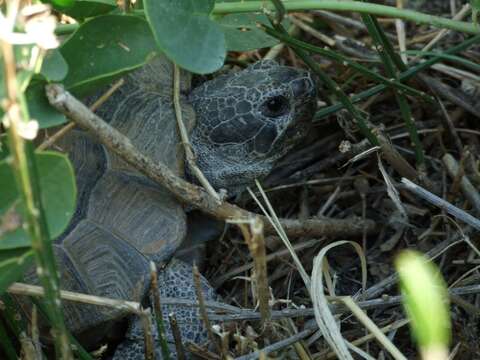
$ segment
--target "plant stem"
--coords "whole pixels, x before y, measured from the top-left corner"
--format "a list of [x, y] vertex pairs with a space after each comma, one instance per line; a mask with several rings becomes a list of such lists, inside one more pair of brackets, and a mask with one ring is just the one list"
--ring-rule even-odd
[[161, 348], [162, 354], [164, 360], [170, 360], [170, 354], [167, 343], [166, 338], [166, 333], [165, 329], [160, 296], [159, 290], [157, 269], [155, 264], [152, 260], [150, 263], [150, 267], [151, 283], [150, 288], [151, 294], [153, 298], [153, 313], [155, 317], [157, 328], [158, 335]]
[[[416, 65], [411, 67], [406, 71], [399, 74], [398, 81], [406, 81], [414, 76], [421, 71], [427, 69], [442, 60], [447, 55], [455, 54], [466, 49], [475, 44], [480, 43], [480, 35], [476, 35], [444, 51], [444, 52]], [[354, 104], [369, 97], [377, 94], [385, 90], [387, 87], [383, 84], [379, 84], [368, 89], [352, 97], [351, 100]], [[321, 109], [315, 114], [313, 121], [315, 122], [340, 110], [345, 107], [342, 103], [338, 103]]]
[[[474, 34], [480, 33], [480, 26], [476, 24], [449, 19], [422, 13], [411, 10], [376, 4], [356, 1], [322, 0], [303, 0], [297, 1], [282, 2], [287, 11], [318, 10], [323, 10], [355, 12], [402, 19], [412, 21], [421, 24], [429, 24], [436, 27], [443, 28]], [[223, 14], [249, 12], [259, 12], [265, 9], [274, 10], [273, 5], [264, 1], [249, 1], [245, 2], [228, 2], [216, 3], [212, 14]]]
[[[303, 61], [319, 78], [322, 84], [324, 84], [329, 91], [336, 96], [346, 109], [351, 115], [355, 121], [362, 135], [366, 137], [373, 146], [379, 145], [378, 139], [376, 137], [369, 128], [367, 120], [357, 108], [353, 104], [348, 96], [343, 91], [339, 85], [323, 71], [317, 63], [311, 59], [307, 52], [299, 47], [291, 46], [294, 51]], [[279, 23], [275, 30], [286, 35], [288, 35]]]
[[73, 359], [61, 308], [58, 284], [58, 276], [47, 226], [41, 202], [34, 150], [32, 143], [24, 139], [21, 134], [22, 125], [29, 121], [28, 114], [23, 113], [19, 103], [21, 99], [18, 89], [15, 58], [12, 44], [5, 41], [0, 41], [4, 64], [4, 68], [8, 101], [6, 108], [8, 123], [8, 135], [11, 155], [13, 159], [12, 166], [21, 198], [25, 208], [26, 218], [26, 229], [29, 235], [35, 255], [37, 267], [37, 273], [41, 283], [45, 290], [47, 307], [54, 332], [54, 337], [57, 356], [67, 360]]
[[[357, 1], [321, 0], [302, 0], [298, 1], [283, 2], [284, 8], [288, 11], [325, 10], [344, 12], [355, 12], [380, 16], [402, 19], [414, 22], [420, 24], [429, 24], [435, 27], [448, 29], [473, 34], [480, 34], [480, 26], [469, 22], [465, 22], [422, 13], [416, 11], [389, 6], [370, 3], [364, 3]], [[245, 1], [240, 2], [226, 2], [216, 3], [212, 13], [214, 15], [221, 15], [235, 13], [260, 12], [264, 9], [274, 10], [273, 4], [263, 1]], [[79, 24], [59, 24], [55, 30], [55, 34], [60, 35], [65, 35], [74, 32], [79, 26]], [[133, 13], [140, 15], [144, 15], [144, 10], [134, 10]]]
[[424, 99], [424, 100], [432, 103], [434, 102], [433, 98], [423, 92], [408, 86], [396, 80], [389, 79], [375, 72], [355, 61], [339, 53], [326, 48], [322, 48], [281, 33], [274, 29], [263, 25], [259, 27], [262, 29], [268, 34], [293, 47], [299, 47], [312, 53], [319, 54], [334, 61], [338, 64], [350, 67], [366, 77], [379, 82], [384, 85], [403, 91], [407, 94]]
[[[364, 14], [363, 13], [362, 18], [375, 45], [375, 47], [384, 65], [385, 71], [388, 77], [398, 81], [398, 71], [404, 72], [408, 69], [401, 59], [396, 53], [394, 49], [376, 18], [370, 15]], [[425, 160], [422, 146], [407, 98], [404, 94], [396, 89], [392, 89], [398, 104], [403, 119], [409, 132], [411, 141], [414, 146], [417, 166], [423, 167]]]

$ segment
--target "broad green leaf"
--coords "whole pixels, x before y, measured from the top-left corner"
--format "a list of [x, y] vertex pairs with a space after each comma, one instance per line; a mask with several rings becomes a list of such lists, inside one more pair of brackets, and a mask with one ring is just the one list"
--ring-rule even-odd
[[41, 73], [47, 81], [53, 81], [57, 82], [64, 79], [68, 72], [68, 65], [58, 49], [53, 49], [48, 52], [44, 59], [42, 64]]
[[63, 10], [62, 12], [76, 19], [83, 19], [100, 15], [105, 14], [117, 8], [116, 1], [114, 0], [77, 0], [72, 6], [68, 8]]
[[74, 171], [67, 155], [51, 151], [41, 152], [36, 154], [36, 165], [39, 173], [42, 198], [42, 202], [45, 209], [48, 227], [50, 236], [54, 238], [61, 234], [67, 226], [75, 210], [76, 200], [76, 185]]
[[52, 107], [49, 103], [46, 97], [44, 87], [45, 89], [46, 82], [40, 79], [31, 82], [25, 93], [26, 100], [28, 105], [30, 117], [38, 122], [40, 128], [47, 128], [59, 125], [66, 122], [65, 116]]
[[[76, 200], [76, 187], [73, 169], [66, 155], [54, 152], [48, 151], [47, 152], [37, 153], [35, 157], [39, 178], [41, 193], [42, 204], [44, 208], [49, 233], [52, 239], [60, 235], [66, 228], [75, 210]], [[0, 193], [0, 216], [5, 216], [6, 212], [11, 209], [13, 204], [18, 205], [14, 210], [18, 212], [19, 216], [24, 218], [25, 210], [21, 205], [20, 199], [13, 172], [9, 163], [5, 160], [0, 163], [0, 185], [2, 190]], [[29, 244], [28, 239], [25, 239], [26, 233], [18, 232], [16, 230], [7, 233], [0, 237], [0, 249], [5, 248], [12, 248], [25, 246]]]
[[42, 0], [42, 2], [53, 5], [56, 8], [63, 11], [65, 9], [74, 5], [75, 1], [76, 0]]
[[20, 227], [14, 230], [4, 233], [0, 238], [0, 252], [4, 250], [23, 248], [31, 247], [31, 242], [29, 238], [28, 234], [25, 229]]
[[[15, 46], [16, 57], [19, 70], [17, 74], [17, 79], [20, 90], [25, 96], [31, 118], [38, 121], [40, 128], [46, 128], [58, 125], [66, 122], [66, 117], [50, 106], [44, 92], [44, 87], [47, 81], [60, 81], [65, 77], [68, 71], [68, 66], [60, 52], [56, 49], [48, 52], [43, 62], [40, 75], [34, 75], [33, 71], [28, 69], [28, 64], [31, 48], [27, 46]], [[4, 85], [3, 71], [0, 71], [0, 99], [6, 96]], [[0, 116], [4, 113], [0, 108]]]
[[26, 249], [15, 249], [17, 250], [0, 251], [0, 294], [4, 293], [9, 286], [14, 282], [18, 280], [22, 277], [25, 270], [31, 265], [33, 258], [33, 251]]
[[210, 18], [210, 14], [214, 6], [214, 0], [205, 0], [201, 1], [195, 0], [144, 0], [145, 13], [159, 47], [170, 59], [181, 67], [192, 72], [202, 74], [214, 72], [223, 65], [226, 55], [225, 37], [219, 25]]
[[257, 22], [265, 23], [269, 23], [265, 15], [253, 14], [232, 14], [219, 18], [217, 21], [221, 27], [225, 35], [225, 37], [228, 51], [248, 51], [273, 46], [279, 43], [278, 40], [268, 35], [257, 26]]
[[157, 49], [153, 36], [147, 22], [139, 17], [127, 15], [104, 15], [85, 22], [63, 45], [60, 50], [69, 67], [69, 72], [63, 83], [68, 89], [80, 95], [84, 95], [98, 86], [107, 84], [114, 78], [143, 65], [153, 56]]
[[395, 266], [399, 276], [400, 284], [400, 288], [403, 295], [403, 305], [411, 321], [411, 325], [414, 336], [421, 348], [438, 347], [448, 348], [451, 335], [450, 315], [448, 301], [448, 292], [444, 281], [437, 267], [431, 262], [418, 253], [410, 250], [406, 250], [401, 253], [395, 261]]

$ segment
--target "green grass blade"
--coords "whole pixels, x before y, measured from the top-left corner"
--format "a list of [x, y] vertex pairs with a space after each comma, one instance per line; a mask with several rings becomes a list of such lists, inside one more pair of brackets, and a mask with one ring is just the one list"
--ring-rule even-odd
[[[376, 19], [371, 15], [362, 14], [362, 18], [373, 41], [381, 59], [388, 77], [398, 80], [398, 73], [396, 68], [401, 71], [405, 71], [408, 69], [394, 49], [383, 30]], [[394, 89], [394, 94], [404, 122], [409, 133], [410, 139], [413, 144], [417, 166], [422, 167], [424, 166], [425, 158], [423, 148], [413, 118], [411, 109], [407, 100], [403, 93]]]
[[[344, 93], [339, 85], [324, 72], [316, 62], [312, 60], [306, 51], [298, 47], [291, 47], [295, 52], [311, 69], [319, 78], [322, 84], [324, 84], [330, 92], [336, 96], [355, 120], [358, 127], [363, 136], [369, 140], [372, 145], [378, 145], [379, 141], [371, 131], [367, 124], [367, 121], [358, 109], [353, 105], [348, 96]], [[281, 24], [275, 24], [272, 22], [273, 25], [278, 32], [286, 36], [289, 36], [287, 32]]]
[[298, 47], [313, 53], [321, 55], [336, 62], [336, 63], [350, 66], [350, 67], [366, 77], [376, 81], [386, 86], [394, 88], [404, 92], [412, 96], [421, 98], [426, 101], [434, 103], [433, 99], [422, 91], [417, 90], [394, 79], [389, 79], [373, 71], [353, 60], [334, 51], [309, 44], [300, 40], [294, 38], [288, 35], [283, 34], [267, 26], [262, 26], [262, 27], [266, 33], [276, 38], [293, 47]]
[[[411, 78], [421, 71], [427, 69], [433, 65], [441, 61], [443, 57], [437, 56], [432, 57], [432, 58], [410, 68], [399, 75], [399, 81], [405, 81]], [[353, 96], [350, 100], [354, 103], [362, 101], [381, 92], [385, 91], [386, 87], [384, 84], [379, 84], [358, 94]], [[476, 35], [468, 39], [457, 45], [446, 50], [444, 54], [450, 55], [455, 54], [468, 48], [475, 44], [480, 43], [480, 35]], [[318, 111], [317, 112], [314, 117], [314, 121], [319, 121], [325, 117], [329, 116], [345, 107], [342, 103], [338, 103], [324, 108]]]

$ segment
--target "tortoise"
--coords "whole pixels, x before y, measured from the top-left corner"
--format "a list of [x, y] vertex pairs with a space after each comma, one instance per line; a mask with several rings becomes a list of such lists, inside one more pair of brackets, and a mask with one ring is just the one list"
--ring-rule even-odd
[[[107, 150], [88, 133], [75, 129], [57, 145], [69, 155], [76, 172], [78, 203], [73, 218], [65, 231], [55, 242], [54, 247], [63, 289], [118, 299], [147, 303], [150, 278], [149, 262], [153, 260], [159, 269], [159, 285], [161, 297], [196, 299], [190, 265], [172, 258], [186, 236], [186, 210], [168, 191], [150, 180]], [[277, 160], [306, 136], [315, 104], [315, 84], [309, 72], [265, 60], [256, 63], [241, 71], [224, 74], [205, 82], [191, 91], [191, 74], [181, 71], [182, 111], [198, 166], [216, 189], [225, 189], [231, 194], [238, 193], [256, 178], [261, 178], [268, 174]], [[172, 103], [173, 65], [165, 56], [157, 56], [143, 67], [126, 75], [124, 84], [96, 111], [100, 116], [129, 138], [138, 149], [154, 160], [163, 162], [179, 176], [185, 176], [183, 147], [179, 145], [175, 115]], [[124, 310], [99, 307], [63, 301], [63, 307], [68, 329], [81, 338], [101, 338], [127, 315]], [[165, 304], [162, 311], [166, 313], [175, 312], [183, 339], [198, 343], [206, 341], [206, 333], [195, 309]], [[142, 331], [138, 320], [132, 319], [125, 340], [117, 348], [114, 359], [143, 359], [143, 344]], [[203, 278], [202, 285], [206, 299], [216, 298], [213, 290]], [[172, 335], [167, 324], [167, 338], [174, 352]], [[27, 281], [37, 283], [36, 275], [30, 270]], [[161, 359], [160, 346], [156, 347], [157, 358]]]

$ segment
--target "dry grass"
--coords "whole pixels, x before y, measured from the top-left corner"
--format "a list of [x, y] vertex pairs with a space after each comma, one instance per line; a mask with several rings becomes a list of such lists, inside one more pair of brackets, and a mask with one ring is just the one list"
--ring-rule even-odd
[[[447, 58], [442, 65], [423, 73], [441, 84], [437, 87], [420, 79], [406, 83], [441, 100], [433, 105], [412, 97], [407, 97], [426, 158], [425, 165], [417, 168], [412, 147], [393, 92], [386, 91], [360, 104], [360, 108], [370, 114], [370, 125], [378, 129], [395, 152], [395, 161], [403, 162], [397, 167], [384, 154], [382, 146], [375, 148], [366, 146], [348, 115], [341, 112], [318, 121], [310, 143], [283, 162], [284, 167], [278, 170], [257, 189], [244, 196], [243, 203], [248, 208], [264, 214], [278, 233], [265, 238], [270, 310], [274, 331], [269, 338], [260, 335], [262, 316], [256, 312], [244, 312], [244, 316], [220, 315], [214, 317], [230, 338], [230, 355], [238, 360], [261, 358], [261, 351], [271, 358], [329, 359], [378, 358], [410, 359], [418, 356], [407, 325], [408, 321], [400, 306], [393, 260], [399, 249], [416, 248], [438, 263], [452, 294], [453, 341], [451, 359], [472, 359], [480, 357], [478, 319], [479, 263], [477, 249], [478, 234], [460, 218], [453, 221], [444, 211], [408, 191], [400, 181], [401, 168], [406, 166], [424, 181], [423, 185], [451, 204], [459, 207], [478, 219], [478, 202], [480, 141], [476, 132], [480, 111], [476, 103], [480, 93], [479, 70]], [[256, 309], [256, 298], [252, 283], [257, 260], [235, 227], [231, 227], [220, 243], [213, 245], [206, 274], [227, 302], [240, 308]], [[296, 16], [294, 24], [300, 27], [298, 38], [319, 46], [329, 39], [335, 39], [335, 50], [350, 54], [367, 64], [372, 60], [371, 41], [355, 15], [339, 19], [327, 13]], [[294, 218], [301, 221], [316, 216], [343, 218], [358, 216], [375, 220], [380, 227], [374, 235], [361, 234], [344, 239], [320, 238], [309, 246], [301, 246], [315, 240], [309, 237], [288, 238], [278, 222], [277, 218]], [[385, 21], [383, 27], [391, 39], [407, 49], [444, 51], [463, 39], [459, 34]], [[348, 93], [358, 93], [372, 85], [368, 80], [355, 76], [351, 69], [322, 58], [313, 56], [323, 69]], [[288, 64], [302, 64], [292, 52], [284, 48], [266, 55]], [[465, 59], [479, 63], [480, 49], [477, 45], [459, 55]], [[320, 16], [328, 24], [319, 35], [317, 24]], [[255, 59], [261, 58], [264, 52], [254, 52], [241, 57]], [[339, 151], [341, 140], [348, 140], [347, 151]], [[418, 55], [404, 55], [412, 63], [420, 60]], [[459, 6], [457, 20], [469, 13]], [[382, 73], [382, 64], [370, 65], [371, 69]], [[465, 93], [467, 83], [474, 88]]]

